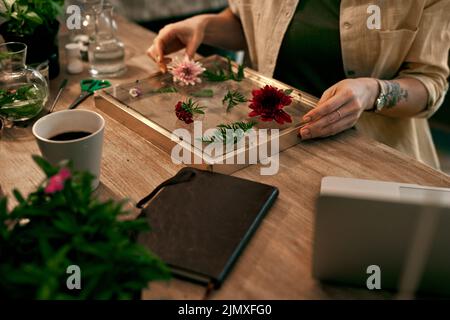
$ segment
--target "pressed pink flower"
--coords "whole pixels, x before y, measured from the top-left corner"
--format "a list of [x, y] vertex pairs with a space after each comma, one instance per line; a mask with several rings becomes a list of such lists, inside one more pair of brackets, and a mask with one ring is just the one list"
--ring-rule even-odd
[[178, 60], [174, 62], [174, 65], [169, 68], [169, 72], [173, 75], [173, 81], [182, 85], [191, 85], [193, 86], [197, 84], [202, 82], [201, 77], [200, 77], [206, 69], [202, 65], [201, 63], [190, 60], [188, 56], [184, 56], [186, 57], [181, 61]]
[[55, 193], [63, 190], [65, 181], [69, 179], [71, 177], [71, 173], [69, 169], [65, 168], [62, 168], [57, 174], [51, 177], [50, 178], [48, 184], [45, 189], [44, 192], [48, 194], [53, 194]]

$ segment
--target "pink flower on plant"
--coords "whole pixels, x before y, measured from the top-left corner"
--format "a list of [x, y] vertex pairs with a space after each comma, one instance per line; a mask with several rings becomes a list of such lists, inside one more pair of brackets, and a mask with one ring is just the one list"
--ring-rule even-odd
[[57, 192], [62, 191], [64, 188], [64, 184], [66, 180], [70, 179], [71, 175], [71, 174], [70, 170], [66, 168], [62, 168], [57, 174], [51, 177], [50, 178], [48, 184], [44, 190], [46, 194], [53, 194]]
[[180, 84], [182, 86], [187, 85], [191, 85], [193, 86], [197, 84], [202, 82], [201, 77], [200, 77], [206, 69], [202, 65], [201, 63], [190, 60], [188, 56], [186, 56], [182, 61], [178, 60], [174, 61], [174, 65], [169, 68], [169, 72], [173, 75], [173, 81]]

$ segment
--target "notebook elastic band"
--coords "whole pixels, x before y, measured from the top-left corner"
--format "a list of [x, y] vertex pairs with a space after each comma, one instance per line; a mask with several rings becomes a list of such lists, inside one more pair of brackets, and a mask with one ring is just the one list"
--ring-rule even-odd
[[177, 175], [161, 184], [147, 196], [137, 203], [136, 208], [142, 209], [145, 205], [147, 203], [162, 189], [168, 186], [174, 185], [191, 181], [196, 174], [197, 173], [193, 170], [187, 169], [180, 171]]

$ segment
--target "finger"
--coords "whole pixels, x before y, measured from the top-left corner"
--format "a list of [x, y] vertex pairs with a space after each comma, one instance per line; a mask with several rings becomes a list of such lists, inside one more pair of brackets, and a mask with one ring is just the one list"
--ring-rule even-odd
[[358, 107], [353, 103], [351, 102], [346, 104], [342, 107], [335, 111], [323, 117], [316, 121], [312, 122], [305, 126], [300, 130], [300, 135], [304, 138], [308, 138], [308, 139], [325, 136], [324, 129], [330, 125], [340, 121], [345, 118], [351, 116], [356, 119], [358, 118]]
[[339, 108], [352, 99], [352, 97], [347, 90], [343, 90], [339, 91], [336, 91], [335, 95], [317, 105], [318, 106], [306, 114], [303, 118], [303, 122], [309, 122], [314, 121], [329, 114], [333, 112]]
[[168, 69], [167, 65], [165, 63], [161, 63], [157, 65], [159, 65], [160, 72], [164, 74], [167, 73]]
[[146, 53], [147, 53], [147, 54], [153, 61], [157, 62], [157, 53], [154, 45], [152, 44], [148, 49]]
[[168, 58], [164, 57], [162, 62], [160, 63], [158, 63], [160, 70], [162, 73], [166, 73], [168, 70], [168, 63], [169, 65], [171, 61], [172, 63], [172, 59], [170, 58]]
[[158, 62], [160, 61], [160, 57], [156, 50], [156, 49], [155, 45], [152, 45], [147, 51], [147, 55], [155, 62], [159, 65], [159, 67], [160, 71], [164, 73], [167, 72], [167, 69], [165, 61], [163, 61], [163, 63]]
[[[156, 53], [154, 48], [152, 45], [147, 51], [147, 55], [155, 62], [159, 64], [160, 63]], [[163, 61], [161, 63], [168, 64], [172, 62], [172, 59], [169, 57], [163, 57]]]
[[200, 36], [195, 34], [191, 40], [188, 43], [186, 47], [186, 53], [190, 59], [193, 59], [197, 51], [200, 44], [200, 40], [199, 42]]
[[[326, 90], [325, 90], [320, 99], [316, 105], [316, 108], [319, 104], [320, 105], [325, 101], [332, 97], [335, 93], [335, 86], [334, 86], [332, 87], [331, 87]], [[312, 121], [312, 119], [309, 114], [309, 112], [302, 118], [302, 122], [307, 123], [311, 121]]]
[[359, 110], [357, 106], [353, 102], [349, 102], [340, 108], [321, 118], [315, 121], [310, 123], [309, 127], [312, 132], [320, 131], [323, 128], [333, 123], [337, 122], [346, 117], [353, 114], [357, 117]]
[[164, 53], [164, 43], [162, 39], [158, 37], [155, 40], [154, 45], [153, 43], [155, 50], [155, 61], [160, 64], [163, 63]]
[[154, 59], [159, 65], [162, 72], [167, 72], [167, 61], [165, 57], [165, 53], [172, 48], [168, 48], [169, 44], [176, 40], [176, 35], [168, 25], [161, 30], [158, 35], [154, 40], [153, 45], [153, 49], [151, 52], [153, 53]]
[[169, 64], [173, 61], [172, 58], [168, 57], [164, 57], [163, 59], [163, 63], [167, 65], [168, 64]]
[[146, 52], [149, 57], [154, 61], [159, 64], [159, 63], [163, 63], [167, 64], [173, 61], [172, 60], [172, 59], [168, 57], [163, 56], [162, 61], [158, 53], [157, 53], [155, 45], [152, 45]]
[[328, 137], [333, 136], [342, 132], [354, 126], [356, 122], [356, 120], [354, 116], [350, 115], [335, 123], [331, 124], [323, 129], [323, 133], [322, 137]]
[[155, 40], [153, 44], [155, 55], [155, 60], [157, 63], [161, 63], [164, 56], [164, 43], [161, 37], [159, 35]]
[[336, 91], [336, 86], [332, 86], [325, 91], [324, 92], [321, 97], [317, 105], [319, 105], [321, 104], [330, 98], [335, 95]]
[[316, 138], [322, 138], [332, 136], [343, 131], [352, 127], [356, 123], [356, 119], [353, 114], [346, 117], [321, 129], [320, 132], [313, 132], [307, 127], [303, 128], [301, 132], [301, 137], [303, 141], [308, 140]]

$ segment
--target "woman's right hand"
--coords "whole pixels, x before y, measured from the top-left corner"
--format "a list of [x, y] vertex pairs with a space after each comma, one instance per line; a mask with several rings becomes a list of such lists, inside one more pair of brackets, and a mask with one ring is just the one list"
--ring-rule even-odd
[[171, 59], [165, 57], [166, 55], [180, 50], [186, 47], [186, 54], [192, 59], [204, 39], [207, 17], [206, 15], [200, 15], [175, 23], [167, 25], [162, 29], [154, 40], [152, 46], [147, 51], [148, 56], [158, 63], [162, 72], [167, 72], [167, 64], [171, 62]]

